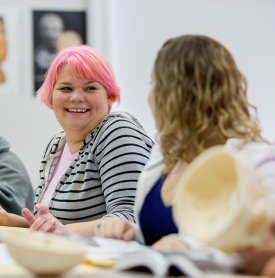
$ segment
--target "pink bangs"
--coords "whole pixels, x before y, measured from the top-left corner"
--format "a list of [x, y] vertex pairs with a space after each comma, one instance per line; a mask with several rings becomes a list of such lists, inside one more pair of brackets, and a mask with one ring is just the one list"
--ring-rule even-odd
[[120, 89], [118, 85], [114, 74], [111, 66], [101, 53], [94, 49], [85, 45], [81, 46], [72, 47], [64, 49], [60, 52], [53, 61], [49, 68], [44, 81], [41, 87], [37, 92], [37, 97], [39, 101], [50, 107], [52, 103], [52, 93], [60, 71], [64, 65], [69, 65], [71, 69], [72, 73], [75, 78], [89, 80], [98, 82], [105, 87], [112, 102], [120, 102]]

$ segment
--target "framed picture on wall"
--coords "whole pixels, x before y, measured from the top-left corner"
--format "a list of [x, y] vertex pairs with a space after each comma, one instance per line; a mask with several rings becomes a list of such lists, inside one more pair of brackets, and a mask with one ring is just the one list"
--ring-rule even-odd
[[22, 48], [18, 47], [20, 44], [21, 39], [20, 26], [21, 14], [18, 10], [14, 9], [5, 8], [1, 8], [0, 13], [0, 95], [12, 95], [21, 94], [22, 92], [20, 88], [20, 71], [22, 68], [21, 57], [22, 53]]
[[87, 37], [86, 26], [86, 12], [84, 11], [37, 10], [33, 10], [32, 14], [33, 28], [33, 65], [34, 87], [34, 92], [36, 92], [40, 86], [43, 80], [45, 72], [53, 59], [59, 51], [67, 47], [75, 45], [86, 44]]

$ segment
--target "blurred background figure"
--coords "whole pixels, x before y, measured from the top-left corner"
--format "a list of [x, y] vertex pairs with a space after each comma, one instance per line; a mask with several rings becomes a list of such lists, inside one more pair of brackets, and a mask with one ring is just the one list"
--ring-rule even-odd
[[34, 38], [34, 61], [35, 91], [42, 85], [42, 81], [47, 70], [51, 62], [55, 57], [58, 52], [65, 48], [72, 46], [77, 46], [85, 43], [85, 40], [79, 32], [79, 30], [73, 30], [73, 28], [79, 28], [82, 23], [82, 18], [78, 14], [74, 14], [74, 25], [68, 24], [68, 18], [69, 14], [65, 13], [61, 13], [47, 12], [41, 14], [41, 12], [36, 12], [34, 22], [38, 26], [34, 30], [34, 35], [37, 39]]
[[41, 17], [38, 24], [40, 41], [38, 45], [36, 46], [35, 51], [35, 63], [37, 68], [42, 72], [46, 71], [50, 63], [54, 58], [57, 52], [57, 42], [64, 29], [64, 25], [63, 20], [60, 16], [54, 13], [47, 13]]
[[32, 186], [27, 172], [23, 164], [17, 155], [10, 151], [10, 145], [5, 139], [0, 136], [0, 206], [8, 212], [16, 214], [21, 215], [22, 208], [27, 207], [31, 209], [33, 208], [34, 196], [34, 191]]
[[83, 44], [83, 41], [81, 35], [77, 32], [72, 30], [68, 30], [63, 32], [58, 39], [57, 44], [57, 52], [61, 51], [63, 49], [71, 46], [75, 46]]
[[0, 16], [0, 84], [5, 82], [6, 81], [5, 74], [1, 66], [1, 65], [6, 58], [7, 54], [7, 43], [5, 30], [4, 21], [3, 17]]
[[42, 82], [45, 73], [49, 65], [56, 55], [58, 51], [57, 50], [57, 43], [59, 38], [64, 30], [64, 24], [63, 20], [61, 16], [55, 13], [46, 13], [42, 15], [38, 22], [38, 36], [39, 40], [38, 43], [35, 47], [34, 52], [34, 73], [35, 81], [34, 79], [35, 92], [39, 88]]
[[[270, 175], [275, 170], [269, 163], [269, 157], [273, 155], [272, 148], [261, 135], [261, 131], [257, 116], [257, 108], [251, 105], [247, 98], [247, 82], [245, 77], [239, 69], [234, 58], [228, 49], [219, 42], [208, 36], [188, 34], [169, 39], [162, 45], [156, 57], [151, 75], [151, 87], [148, 98], [157, 129], [156, 143], [152, 150], [149, 161], [139, 177], [135, 202], [135, 210], [137, 223], [135, 227], [130, 223], [120, 219], [111, 219], [97, 230], [97, 236], [111, 237], [129, 240], [134, 239], [156, 248], [165, 250], [184, 249], [188, 247], [196, 247], [200, 239], [188, 230], [180, 228], [174, 218], [173, 209], [178, 194], [177, 188], [184, 175], [188, 176], [187, 170], [198, 156], [212, 147], [221, 145], [244, 156], [245, 161], [249, 161], [257, 170], [265, 187], [275, 196], [274, 185], [274, 176]], [[213, 192], [213, 186], [209, 178], [209, 171], [205, 171], [207, 178], [200, 173], [195, 176], [200, 177], [206, 191], [210, 196]], [[197, 217], [182, 218], [182, 224], [191, 220], [196, 221]], [[227, 165], [223, 161], [217, 165], [228, 171]], [[213, 169], [213, 176], [221, 174], [221, 170]], [[194, 204], [194, 198], [181, 204]], [[202, 228], [197, 224], [196, 229], [205, 231], [207, 227]], [[220, 182], [224, 187], [229, 181]], [[204, 210], [203, 214], [209, 216], [208, 211]], [[197, 206], [202, 208], [202, 202]], [[211, 217], [211, 227], [214, 221]], [[199, 182], [193, 183], [198, 187]]]

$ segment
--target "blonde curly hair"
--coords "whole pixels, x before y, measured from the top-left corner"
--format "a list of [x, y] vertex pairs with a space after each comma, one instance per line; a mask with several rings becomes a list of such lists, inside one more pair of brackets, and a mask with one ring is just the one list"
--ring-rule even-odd
[[178, 160], [188, 163], [196, 156], [208, 147], [219, 144], [224, 144], [228, 138], [238, 138], [247, 141], [261, 141], [260, 129], [257, 119], [256, 108], [248, 103], [247, 96], [247, 84], [246, 79], [239, 70], [231, 54], [225, 47], [215, 40], [209, 37], [200, 35], [185, 35], [167, 40], [159, 51], [154, 64], [152, 74], [153, 83], [152, 90], [153, 111], [159, 135], [158, 139], [163, 154], [167, 172], [169, 172]]

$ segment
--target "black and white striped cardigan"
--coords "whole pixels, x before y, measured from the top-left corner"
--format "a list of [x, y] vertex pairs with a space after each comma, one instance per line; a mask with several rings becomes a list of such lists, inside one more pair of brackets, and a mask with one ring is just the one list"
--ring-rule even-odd
[[[133, 223], [135, 219], [133, 210], [138, 178], [148, 160], [153, 143], [136, 119], [127, 113], [119, 112], [112, 112], [106, 116], [96, 128], [87, 135], [80, 149], [78, 156], [68, 169], [58, 184], [49, 204], [50, 212], [64, 224], [94, 220], [106, 215], [116, 216], [125, 218]], [[38, 203], [47, 185], [51, 179], [56, 164], [59, 158], [66, 141], [64, 132], [59, 132], [50, 142], [47, 147], [41, 163], [40, 172], [40, 184], [37, 188], [35, 203]]]

